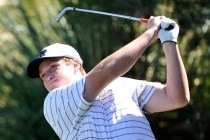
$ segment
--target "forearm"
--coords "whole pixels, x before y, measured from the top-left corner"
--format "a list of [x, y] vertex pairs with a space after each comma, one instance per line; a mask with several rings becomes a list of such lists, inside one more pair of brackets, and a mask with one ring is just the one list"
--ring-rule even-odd
[[147, 47], [149, 46], [152, 41], [154, 41], [154, 37], [155, 29], [149, 29], [139, 37], [125, 46], [120, 49], [103, 60], [97, 65], [86, 75], [85, 94], [85, 98], [90, 101], [94, 99], [103, 88], [113, 80], [127, 72], [135, 63], [142, 54]]
[[177, 44], [173, 42], [167, 42], [163, 44], [163, 48], [165, 53], [167, 64], [167, 76], [166, 89], [166, 93], [168, 97], [169, 97], [174, 104], [177, 104], [177, 108], [178, 106], [182, 106], [189, 102], [190, 98], [189, 91], [187, 75], [183, 64], [182, 59], [179, 52]]
[[131, 69], [131, 68], [136, 62], [143, 53], [147, 47], [151, 44], [154, 32], [152, 29], [150, 30], [148, 30], [143, 34], [139, 37], [122, 48], [103, 61], [104, 63], [108, 64], [107, 70], [108, 69], [109, 69], [111, 74], [115, 77], [117, 77], [125, 73], [129, 70]]

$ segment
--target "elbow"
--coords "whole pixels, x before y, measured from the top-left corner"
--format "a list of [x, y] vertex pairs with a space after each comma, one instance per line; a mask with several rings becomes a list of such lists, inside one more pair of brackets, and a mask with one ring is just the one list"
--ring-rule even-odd
[[187, 88], [184, 93], [185, 97], [184, 95], [184, 106], [188, 105], [190, 101], [190, 92], [188, 88]]
[[184, 100], [180, 103], [180, 107], [184, 107], [188, 105], [190, 101], [190, 99], [186, 98], [187, 99], [182, 99]]
[[185, 95], [183, 96], [179, 99], [178, 103], [177, 103], [179, 108], [180, 108], [184, 107], [188, 105], [190, 101], [190, 93], [189, 90], [185, 91], [182, 95]]

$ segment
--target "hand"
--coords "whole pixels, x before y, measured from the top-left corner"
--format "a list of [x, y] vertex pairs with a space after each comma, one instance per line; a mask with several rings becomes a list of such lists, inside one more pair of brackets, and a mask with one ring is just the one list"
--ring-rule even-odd
[[[168, 18], [164, 18], [161, 23], [161, 28], [158, 33], [159, 39], [160, 37], [161, 44], [163, 44], [165, 42], [173, 42], [177, 43], [177, 40], [179, 32], [179, 28], [178, 24], [174, 21]], [[166, 29], [170, 26], [171, 27], [172, 25], [172, 29], [168, 29], [170, 30]]]
[[158, 37], [158, 32], [160, 28], [160, 24], [162, 20], [162, 18], [166, 18], [163, 16], [156, 16], [158, 17], [151, 16], [148, 21], [147, 25], [147, 29], [150, 30], [150, 29], [154, 31], [154, 35], [152, 41], [150, 42], [153, 42], [160, 37]]
[[159, 30], [160, 24], [162, 20], [163, 17], [164, 19], [164, 16], [156, 16], [158, 17], [151, 16], [148, 21], [147, 25], [147, 29], [154, 28], [152, 29]]

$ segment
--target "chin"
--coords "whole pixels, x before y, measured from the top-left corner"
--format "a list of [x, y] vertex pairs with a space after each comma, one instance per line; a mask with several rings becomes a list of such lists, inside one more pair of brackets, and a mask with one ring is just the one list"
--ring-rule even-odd
[[58, 84], [51, 85], [51, 86], [48, 91], [50, 92], [51, 91], [55, 89], [68, 84], [69, 83], [56, 83]]

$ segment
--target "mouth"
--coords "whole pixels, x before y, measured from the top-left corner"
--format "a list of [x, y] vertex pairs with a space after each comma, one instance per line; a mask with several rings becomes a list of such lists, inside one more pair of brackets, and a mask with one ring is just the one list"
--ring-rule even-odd
[[54, 82], [57, 82], [57, 79], [53, 79], [53, 80], [49, 82], [48, 86], [50, 87], [54, 87], [52, 86], [56, 83]]

